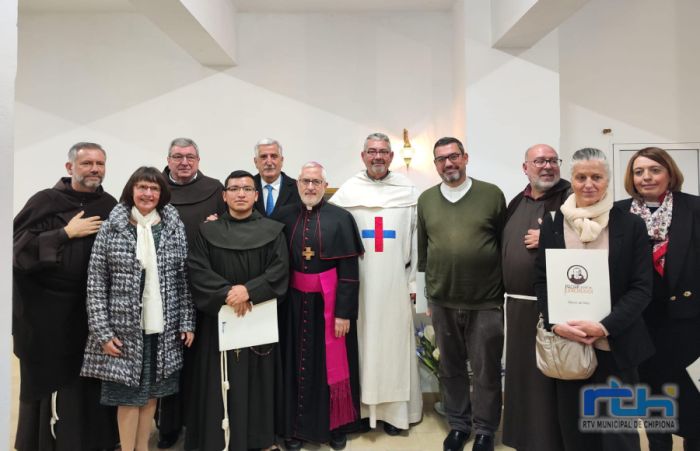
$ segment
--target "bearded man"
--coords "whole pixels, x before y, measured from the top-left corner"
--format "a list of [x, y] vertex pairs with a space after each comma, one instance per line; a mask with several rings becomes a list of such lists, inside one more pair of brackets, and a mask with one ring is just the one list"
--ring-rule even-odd
[[338, 450], [346, 447], [346, 433], [357, 430], [360, 410], [356, 321], [358, 313], [358, 257], [365, 252], [352, 214], [341, 208], [327, 203], [322, 199], [327, 186], [325, 170], [319, 163], [311, 162], [303, 166], [297, 182], [298, 189], [303, 206], [286, 206], [273, 218], [283, 222], [288, 245], [291, 271], [288, 295], [280, 329], [286, 391], [283, 414], [283, 434], [286, 439], [286, 449], [300, 449], [304, 440], [319, 443], [329, 442], [332, 448]]

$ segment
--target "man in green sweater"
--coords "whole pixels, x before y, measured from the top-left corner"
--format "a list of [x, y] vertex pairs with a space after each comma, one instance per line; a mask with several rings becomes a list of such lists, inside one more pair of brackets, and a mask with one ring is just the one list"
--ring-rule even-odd
[[[443, 444], [443, 451], [461, 451], [473, 429], [476, 434], [472, 451], [492, 451], [494, 447], [494, 435], [500, 422], [501, 402], [501, 361], [503, 346], [503, 294], [500, 241], [505, 219], [505, 199], [500, 189], [494, 185], [468, 177], [466, 171], [468, 156], [461, 142], [455, 138], [447, 137], [436, 141], [434, 148], [434, 164], [443, 182], [423, 192], [418, 201], [418, 272], [425, 272], [426, 289], [438, 346], [441, 354], [439, 371], [445, 411], [451, 429]], [[470, 397], [466, 363], [468, 357], [473, 371], [473, 392]]]

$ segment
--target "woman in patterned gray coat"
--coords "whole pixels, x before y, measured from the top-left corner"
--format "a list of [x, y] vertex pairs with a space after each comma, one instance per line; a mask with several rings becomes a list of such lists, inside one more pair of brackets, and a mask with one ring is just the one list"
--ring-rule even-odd
[[123, 190], [120, 201], [102, 225], [94, 243], [88, 271], [87, 304], [89, 333], [81, 375], [102, 379], [101, 404], [118, 406], [118, 422], [122, 451], [146, 450], [157, 399], [177, 392], [179, 375], [183, 362], [183, 345], [190, 347], [194, 338], [195, 315], [185, 269], [187, 250], [185, 230], [175, 208], [169, 204], [170, 194], [167, 182], [156, 168], [140, 167], [130, 178]]

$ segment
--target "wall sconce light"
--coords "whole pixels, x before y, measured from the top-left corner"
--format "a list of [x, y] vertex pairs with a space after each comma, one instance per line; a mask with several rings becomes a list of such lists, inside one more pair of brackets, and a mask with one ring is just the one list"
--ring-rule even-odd
[[410, 165], [412, 159], [415, 154], [415, 150], [412, 147], [409, 140], [408, 133], [407, 129], [403, 128], [403, 139], [404, 143], [403, 147], [400, 152], [402, 158], [403, 158], [407, 168], [408, 169]]

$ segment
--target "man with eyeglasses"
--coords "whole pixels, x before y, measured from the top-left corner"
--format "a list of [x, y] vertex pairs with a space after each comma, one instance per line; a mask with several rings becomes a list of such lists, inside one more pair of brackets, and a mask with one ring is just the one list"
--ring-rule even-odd
[[286, 205], [300, 205], [301, 203], [296, 185], [296, 181], [285, 174], [282, 170], [284, 158], [282, 146], [275, 139], [265, 138], [257, 142], [254, 148], [254, 163], [259, 172], [255, 176], [255, 185], [259, 194], [255, 207], [262, 215], [270, 217], [282, 207]]
[[527, 149], [522, 168], [529, 181], [524, 190], [513, 198], [507, 207], [506, 220], [502, 242], [503, 277], [506, 294], [506, 365], [504, 397], [503, 443], [520, 451], [556, 451], [564, 449], [555, 414], [556, 388], [554, 380], [544, 376], [536, 367], [535, 352], [535, 330], [539, 315], [533, 284], [535, 259], [539, 241], [539, 228], [544, 216], [558, 210], [569, 194], [570, 183], [560, 178], [560, 160], [557, 153], [550, 145], [536, 144]]
[[[221, 194], [223, 186], [218, 180], [204, 175], [199, 169], [200, 156], [197, 144], [191, 139], [182, 137], [172, 140], [168, 149], [167, 166], [163, 171], [171, 191], [171, 204], [176, 208], [185, 227], [188, 242], [190, 246], [198, 231], [199, 225], [212, 215], [219, 215], [225, 211], [225, 205]], [[191, 375], [192, 348], [186, 348], [184, 364], [180, 381], [181, 386], [178, 393], [159, 399], [155, 419], [159, 431], [158, 448], [164, 449], [171, 448], [177, 441], [186, 417], [186, 405], [190, 402], [187, 395], [187, 389]]]
[[371, 133], [365, 140], [361, 156], [366, 169], [357, 173], [342, 185], [328, 202], [349, 210], [359, 227], [366, 252], [359, 263], [360, 279], [359, 311], [357, 325], [360, 358], [361, 412], [366, 428], [376, 428], [377, 420], [381, 420], [388, 435], [397, 435], [422, 418], [422, 395], [415, 348], [411, 296], [415, 297], [416, 235], [417, 188], [405, 175], [389, 170], [394, 155], [388, 136], [382, 133]]
[[199, 170], [200, 156], [197, 144], [189, 138], [176, 138], [170, 144], [167, 161], [168, 165], [163, 171], [169, 183], [172, 195], [171, 204], [175, 206], [185, 226], [189, 244], [196, 235], [199, 225], [211, 215], [217, 215], [223, 213], [226, 207], [221, 195], [223, 187], [219, 180], [206, 176]]
[[119, 441], [115, 408], [100, 405], [100, 380], [79, 376], [88, 334], [86, 306], [87, 270], [93, 243], [103, 221], [107, 219], [117, 201], [101, 187], [106, 173], [106, 152], [98, 143], [80, 142], [70, 148], [65, 166], [68, 176], [60, 179], [52, 188], [44, 189], [33, 195], [14, 219], [13, 250], [13, 294], [12, 331], [15, 356], [19, 358], [20, 384], [18, 422], [14, 449], [25, 450], [53, 449], [83, 451], [106, 448], [112, 450]]
[[198, 320], [192, 398], [196, 402], [189, 406], [185, 449], [197, 449], [203, 451], [224, 450], [275, 449], [276, 425], [280, 422], [282, 391], [281, 360], [279, 346], [275, 343], [219, 352], [218, 313], [224, 305], [231, 307], [237, 315], [243, 317], [260, 303], [275, 298], [281, 301], [287, 289], [289, 273], [288, 252], [280, 223], [264, 217], [253, 208], [258, 196], [252, 174], [241, 170], [232, 172], [226, 179], [223, 196], [227, 209], [218, 220], [202, 224], [192, 246], [188, 263], [194, 303], [198, 309]]
[[[466, 176], [467, 155], [461, 142], [455, 138], [447, 137], [437, 141], [433, 147], [435, 168], [444, 182], [423, 192], [418, 200], [418, 271], [425, 272], [426, 291], [440, 355], [439, 376], [443, 392], [443, 403], [450, 430], [443, 443], [444, 451], [462, 450], [472, 430], [476, 433], [472, 451], [492, 451], [494, 447], [494, 436], [500, 422], [501, 404], [501, 360], [503, 344], [503, 289], [501, 273], [500, 241], [505, 217], [505, 202], [503, 194], [498, 186]], [[470, 396], [467, 357], [471, 363], [473, 390]]]
[[358, 315], [358, 257], [365, 252], [352, 214], [341, 208], [327, 203], [322, 199], [327, 186], [325, 170], [318, 162], [309, 162], [303, 166], [298, 179], [298, 189], [303, 206], [284, 206], [275, 218], [283, 223], [288, 244], [291, 274], [288, 298], [285, 303], [280, 326], [284, 366], [285, 388], [282, 435], [286, 438], [285, 449], [300, 450], [304, 441], [322, 443], [329, 442], [332, 448], [338, 450], [346, 447], [346, 433], [358, 430], [360, 413], [356, 319]]

